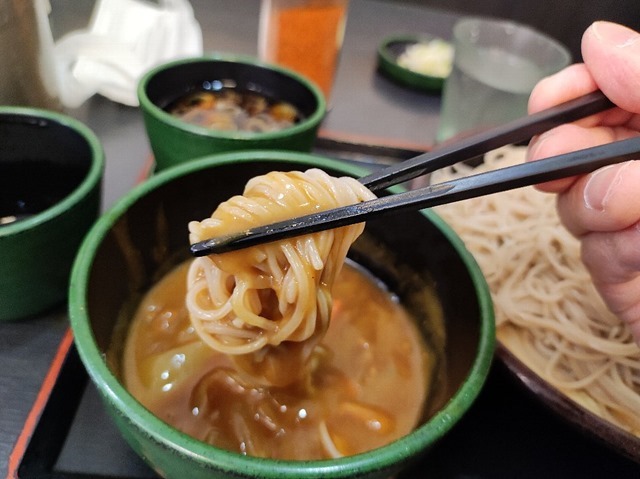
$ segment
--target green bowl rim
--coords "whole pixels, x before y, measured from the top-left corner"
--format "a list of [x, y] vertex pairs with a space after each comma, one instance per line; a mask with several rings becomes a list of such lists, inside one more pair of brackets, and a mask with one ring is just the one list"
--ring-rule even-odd
[[311, 154], [270, 150], [254, 150], [210, 155], [159, 173], [133, 189], [123, 197], [95, 223], [82, 245], [73, 267], [69, 296], [69, 316], [78, 351], [89, 373], [112, 405], [117, 411], [126, 411], [128, 419], [158, 444], [180, 451], [208, 467], [214, 467], [230, 473], [248, 473], [267, 478], [299, 478], [304, 473], [312, 472], [330, 477], [347, 477], [353, 474], [388, 468], [420, 453], [451, 429], [477, 397], [487, 377], [492, 361], [495, 348], [495, 329], [493, 308], [489, 288], [477, 263], [460, 238], [440, 217], [430, 211], [422, 211], [443, 233], [459, 253], [468, 270], [477, 293], [481, 318], [478, 354], [463, 385], [439, 412], [409, 435], [381, 448], [357, 455], [331, 460], [303, 461], [285, 461], [251, 457], [215, 448], [178, 431], [156, 417], [133, 398], [110, 370], [98, 348], [88, 322], [86, 301], [89, 273], [97, 249], [112, 225], [139, 199], [158, 187], [186, 174], [218, 165], [235, 164], [258, 160], [291, 162], [309, 167], [334, 168], [348, 175], [362, 176], [367, 173], [365, 169], [336, 160]]
[[[137, 93], [141, 108], [156, 119], [173, 127], [195, 135], [225, 140], [258, 140], [262, 141], [278, 139], [307, 132], [309, 128], [319, 125], [325, 116], [327, 107], [325, 98], [319, 87], [311, 80], [288, 68], [262, 61], [254, 57], [246, 55], [234, 55], [215, 52], [207, 55], [185, 58], [168, 62], [155, 67], [145, 73], [138, 82]], [[154, 76], [163, 71], [175, 68], [186, 64], [208, 62], [227, 62], [244, 64], [275, 71], [292, 78], [300, 83], [311, 92], [317, 102], [317, 107], [313, 113], [302, 121], [282, 130], [270, 132], [252, 132], [240, 131], [230, 132], [212, 129], [188, 123], [172, 115], [156, 105], [151, 101], [146, 92], [147, 86]]]
[[3, 115], [7, 114], [44, 119], [70, 128], [78, 133], [88, 144], [92, 157], [90, 169], [79, 185], [74, 188], [72, 192], [50, 207], [28, 218], [0, 227], [0, 238], [24, 232], [58, 217], [89, 194], [100, 180], [103, 174], [105, 166], [105, 154], [102, 146], [96, 135], [84, 124], [68, 115], [53, 111], [30, 107], [10, 106], [0, 106], [0, 122]]
[[398, 64], [396, 56], [391, 53], [388, 46], [394, 43], [418, 43], [422, 41], [428, 41], [436, 39], [440, 39], [450, 44], [452, 43], [444, 38], [424, 33], [426, 34], [396, 34], [385, 37], [377, 48], [378, 64], [381, 71], [400, 83], [418, 89], [433, 92], [441, 90], [447, 77], [432, 76], [413, 71], [403, 67]]

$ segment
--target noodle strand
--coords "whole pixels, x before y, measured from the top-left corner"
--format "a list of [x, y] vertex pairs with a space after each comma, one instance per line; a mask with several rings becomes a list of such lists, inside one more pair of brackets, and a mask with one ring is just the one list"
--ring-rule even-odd
[[[457, 231], [478, 262], [489, 284], [495, 305], [499, 339], [540, 377], [583, 406], [623, 429], [640, 436], [640, 350], [635, 343], [627, 326], [608, 310], [597, 293], [581, 260], [579, 242], [562, 227], [555, 208], [555, 197], [530, 188], [523, 188], [439, 207], [435, 210]], [[487, 154], [484, 163], [476, 168], [460, 164], [433, 174], [434, 183], [523, 162], [525, 151], [524, 147], [506, 147]]]

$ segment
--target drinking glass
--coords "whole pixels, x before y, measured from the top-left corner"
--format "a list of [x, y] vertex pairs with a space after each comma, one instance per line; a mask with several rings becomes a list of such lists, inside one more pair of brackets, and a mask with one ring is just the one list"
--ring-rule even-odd
[[452, 137], [497, 126], [527, 114], [528, 98], [535, 84], [541, 79], [560, 70], [569, 64], [571, 56], [567, 48], [555, 40], [527, 26], [509, 21], [478, 18], [463, 18], [454, 25], [453, 40], [455, 51], [453, 69], [444, 86], [441, 113], [437, 141], [441, 142]]

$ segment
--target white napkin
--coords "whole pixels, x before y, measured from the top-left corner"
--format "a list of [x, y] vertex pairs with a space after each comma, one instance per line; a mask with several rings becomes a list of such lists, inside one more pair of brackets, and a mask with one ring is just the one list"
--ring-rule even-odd
[[91, 96], [98, 93], [112, 100], [126, 105], [137, 106], [138, 102], [136, 92], [138, 81], [145, 72], [157, 65], [174, 59], [202, 54], [202, 34], [200, 26], [194, 17], [192, 8], [187, 0], [157, 0], [155, 4], [145, 0], [97, 0], [88, 29], [75, 31], [63, 36], [54, 46], [61, 102], [68, 107], [78, 107]]

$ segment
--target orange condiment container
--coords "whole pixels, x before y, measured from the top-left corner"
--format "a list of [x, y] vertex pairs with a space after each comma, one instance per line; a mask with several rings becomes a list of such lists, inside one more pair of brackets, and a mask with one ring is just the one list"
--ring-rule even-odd
[[349, 0], [263, 0], [261, 8], [259, 44], [260, 57], [265, 61], [275, 63], [292, 69], [312, 80], [319, 86], [328, 100], [333, 84], [343, 40]]

